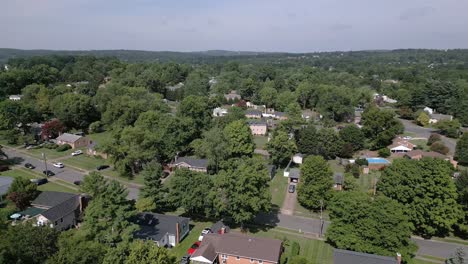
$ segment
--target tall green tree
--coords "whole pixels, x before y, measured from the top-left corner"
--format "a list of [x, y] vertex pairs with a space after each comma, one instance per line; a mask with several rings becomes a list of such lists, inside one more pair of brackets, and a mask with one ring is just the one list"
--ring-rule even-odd
[[140, 198], [146, 198], [153, 202], [155, 206], [154, 210], [159, 211], [164, 207], [166, 190], [163, 185], [161, 181], [163, 175], [163, 171], [161, 165], [155, 161], [151, 161], [143, 166], [143, 170], [140, 174], [144, 180], [144, 185], [142, 189], [141, 187], [140, 194]]
[[225, 137], [223, 130], [217, 126], [216, 126], [203, 133], [203, 137], [191, 143], [191, 145], [194, 149], [195, 153], [199, 156], [204, 158], [208, 158], [210, 164], [218, 173], [220, 162], [229, 156], [228, 148], [228, 144]]
[[121, 244], [117, 247], [110, 250], [105, 257], [102, 263], [105, 264], [150, 264], [154, 263], [163, 264], [176, 264], [176, 258], [166, 249], [162, 247], [158, 247], [154, 242], [137, 240], [130, 243], [125, 243]]
[[308, 125], [308, 126], [299, 130], [298, 135], [296, 138], [296, 142], [299, 152], [304, 154], [311, 155], [316, 155], [317, 153], [317, 148], [318, 144], [317, 137], [317, 129], [312, 125]]
[[99, 194], [93, 197], [87, 208], [83, 221], [82, 231], [85, 232], [87, 238], [106, 244], [113, 246], [117, 243], [124, 241], [131, 241], [133, 238], [133, 233], [139, 228], [131, 222], [131, 218], [135, 215], [135, 211], [132, 206], [131, 201], [127, 200], [128, 191], [121, 184], [114, 180], [107, 183], [105, 189]]
[[29, 206], [31, 202], [39, 193], [37, 190], [37, 185], [31, 182], [27, 179], [19, 177], [15, 177], [8, 191], [7, 198], [12, 201], [19, 210], [24, 210]]
[[345, 144], [349, 144], [351, 145], [353, 150], [356, 151], [363, 149], [365, 141], [365, 137], [360, 128], [353, 124], [352, 124], [345, 127], [339, 131], [339, 135], [342, 140], [343, 140]]
[[455, 156], [456, 160], [461, 164], [468, 164], [468, 133], [464, 133], [462, 137], [459, 140], [456, 145]]
[[207, 101], [207, 98], [199, 96], [189, 96], [184, 98], [180, 104], [178, 108], [177, 113], [179, 116], [191, 118], [195, 123], [195, 127], [200, 134], [201, 130], [205, 128], [210, 124], [211, 116], [211, 112], [212, 110], [210, 106]]
[[403, 132], [404, 128], [400, 121], [394, 117], [394, 113], [387, 110], [381, 110], [376, 107], [370, 107], [365, 110], [362, 116], [361, 124], [363, 125], [362, 130], [365, 136], [369, 139], [372, 149], [379, 149], [385, 147], [390, 144], [395, 136]]
[[464, 238], [468, 237], [468, 170], [463, 170], [458, 177], [455, 182], [457, 190], [458, 196], [458, 202], [462, 208], [462, 215], [458, 223], [456, 224], [455, 229], [457, 235]]
[[274, 164], [279, 165], [283, 165], [288, 162], [297, 151], [296, 145], [293, 139], [290, 139], [287, 132], [280, 130], [282, 131], [275, 131], [275, 132], [269, 142], [267, 143], [266, 148], [270, 154], [272, 160]]
[[316, 141], [317, 139], [317, 150], [316, 154], [320, 155], [328, 160], [333, 159], [340, 155], [342, 151], [344, 143], [334, 129], [330, 128], [323, 128], [318, 131]]
[[328, 206], [331, 223], [327, 230], [326, 235], [328, 242], [333, 246], [337, 248], [387, 256], [395, 256], [396, 252], [400, 253], [404, 261], [409, 261], [414, 255], [416, 251], [416, 245], [409, 239], [411, 238], [412, 226], [410, 222], [403, 206], [396, 202], [384, 196], [378, 196], [372, 199], [364, 192], [337, 192]]
[[301, 177], [298, 186], [298, 200], [301, 205], [312, 210], [319, 210], [322, 204], [325, 207], [332, 196], [333, 177], [333, 173], [327, 162], [321, 156], [311, 156], [306, 158], [301, 166]]
[[231, 123], [224, 128], [224, 135], [228, 146], [227, 148], [230, 156], [233, 157], [251, 156], [254, 152], [255, 146], [251, 132], [250, 128], [241, 120], [235, 121]]
[[64, 263], [85, 264], [101, 264], [105, 255], [109, 249], [107, 245], [94, 241], [87, 240], [80, 231], [70, 230], [71, 231], [62, 232], [59, 237], [57, 245], [59, 250], [52, 256], [47, 260], [46, 264], [60, 264]]
[[86, 128], [93, 122], [97, 120], [98, 114], [92, 102], [90, 97], [82, 94], [67, 93], [67, 94], [60, 95], [54, 98], [51, 104], [52, 110], [55, 116], [63, 122], [66, 126], [76, 128]]
[[395, 160], [390, 167], [383, 171], [382, 176], [377, 186], [378, 192], [404, 205], [406, 209], [406, 213], [413, 224], [415, 228], [415, 233], [424, 237], [441, 236], [447, 235], [460, 217], [460, 208], [457, 202], [457, 194], [455, 185], [451, 178], [453, 171], [453, 167], [449, 162], [439, 159], [424, 158], [419, 161], [415, 160], [399, 159]]

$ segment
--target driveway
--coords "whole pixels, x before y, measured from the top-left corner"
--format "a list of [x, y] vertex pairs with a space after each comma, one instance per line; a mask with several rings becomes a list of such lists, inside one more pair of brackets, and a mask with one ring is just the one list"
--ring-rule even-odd
[[[433, 133], [437, 133], [437, 130], [435, 130], [431, 128], [427, 128], [419, 126], [413, 123], [409, 120], [401, 119], [399, 119], [402, 123], [404, 126], [406, 132], [414, 133], [416, 137], [424, 138], [428, 139], [432, 132]], [[449, 148], [449, 153], [450, 155], [454, 155], [457, 141], [454, 139], [446, 137], [441, 135], [441, 139], [444, 144]]]
[[280, 210], [281, 213], [285, 215], [293, 215], [295, 207], [297, 200], [297, 189], [292, 193], [291, 194], [288, 190], [289, 184], [284, 191], [286, 191], [286, 194], [285, 199], [282, 206]]
[[[48, 160], [47, 165], [47, 169], [55, 173], [55, 176], [51, 176], [56, 178], [67, 182], [73, 184], [73, 182], [79, 180], [81, 182], [88, 173], [79, 171], [72, 168], [66, 166], [63, 168], [57, 168], [52, 165], [53, 160]], [[12, 148], [4, 147], [3, 150], [8, 156], [11, 159], [17, 160], [17, 165], [22, 166], [26, 163], [30, 163], [36, 167], [34, 170], [35, 171], [41, 174], [45, 169], [46, 165], [45, 165], [43, 160], [30, 156]], [[139, 189], [133, 186], [128, 186], [122, 183], [122, 184], [126, 186], [129, 192], [128, 197], [130, 199], [135, 199], [138, 197]]]

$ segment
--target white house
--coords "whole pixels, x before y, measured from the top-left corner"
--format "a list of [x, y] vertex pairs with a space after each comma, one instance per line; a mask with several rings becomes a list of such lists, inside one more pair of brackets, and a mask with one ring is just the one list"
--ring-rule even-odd
[[302, 164], [303, 162], [304, 155], [299, 153], [298, 153], [294, 155], [293, 158], [293, 162], [296, 164]]

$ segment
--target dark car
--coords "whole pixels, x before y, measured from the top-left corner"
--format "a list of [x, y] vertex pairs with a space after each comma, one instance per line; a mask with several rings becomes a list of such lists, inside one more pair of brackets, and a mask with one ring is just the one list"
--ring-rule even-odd
[[54, 176], [55, 174], [55, 173], [49, 170], [45, 170], [44, 169], [43, 174], [49, 176]]
[[109, 166], [107, 165], [101, 165], [96, 168], [98, 171], [103, 170], [109, 168]]
[[39, 186], [40, 185], [46, 184], [49, 181], [45, 178], [40, 178], [42, 179], [33, 179], [29, 180], [33, 183], [34, 183]]
[[182, 257], [180, 261], [180, 264], [189, 264], [190, 262], [190, 255], [186, 255]]
[[72, 183], [79, 186], [80, 185], [81, 185], [82, 182], [79, 180], [77, 180]]
[[33, 169], [36, 167], [30, 163], [26, 163], [24, 166], [29, 169]]
[[292, 184], [290, 186], [289, 184], [288, 192], [290, 193], [294, 193], [295, 191], [296, 186]]

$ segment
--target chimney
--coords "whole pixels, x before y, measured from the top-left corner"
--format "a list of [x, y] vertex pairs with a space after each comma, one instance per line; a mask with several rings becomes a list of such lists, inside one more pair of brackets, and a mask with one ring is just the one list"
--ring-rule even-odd
[[176, 246], [179, 242], [179, 232], [180, 234], [179, 229], [179, 224], [177, 221], [176, 226], [176, 239], [175, 244]]
[[402, 257], [400, 253], [396, 253], [396, 261], [397, 259], [396, 263], [398, 264], [401, 264], [402, 262]]

